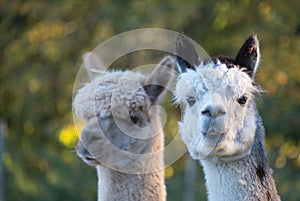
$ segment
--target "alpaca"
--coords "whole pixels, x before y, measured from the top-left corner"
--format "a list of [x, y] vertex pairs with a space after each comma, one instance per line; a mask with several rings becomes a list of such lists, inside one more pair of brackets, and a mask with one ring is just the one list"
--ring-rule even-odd
[[188, 38], [180, 34], [177, 39], [176, 48], [177, 62], [180, 73], [175, 88], [175, 98], [177, 103], [182, 105], [184, 111], [183, 113], [182, 122], [179, 122], [179, 131], [184, 142], [187, 146], [191, 157], [200, 161], [204, 171], [209, 201], [248, 201], [269, 200], [276, 201], [280, 200], [276, 188], [274, 180], [272, 177], [272, 170], [269, 166], [265, 151], [264, 138], [265, 134], [262, 120], [257, 111], [254, 97], [262, 91], [259, 86], [255, 83], [255, 76], [260, 58], [259, 43], [256, 35], [252, 35], [248, 38], [240, 49], [235, 59], [222, 56], [203, 61], [200, 60], [192, 44]]
[[84, 56], [84, 65], [92, 81], [87, 84], [77, 92], [73, 105], [77, 116], [87, 122], [81, 133], [80, 138], [76, 146], [76, 151], [79, 157], [87, 164], [96, 167], [98, 178], [98, 201], [110, 200], [113, 201], [134, 201], [132, 200], [162, 201], [166, 200], [166, 191], [164, 181], [164, 168], [163, 157], [164, 139], [159, 117], [155, 105], [163, 95], [166, 87], [173, 77], [172, 72], [174, 60], [170, 57], [166, 57], [160, 62], [148, 77], [140, 73], [131, 71], [122, 71], [106, 72], [100, 75], [99, 72], [104, 71], [101, 62], [94, 53], [86, 53]]

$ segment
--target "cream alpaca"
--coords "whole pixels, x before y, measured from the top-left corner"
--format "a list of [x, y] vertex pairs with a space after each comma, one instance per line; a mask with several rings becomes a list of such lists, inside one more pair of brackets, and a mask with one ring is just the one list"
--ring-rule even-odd
[[110, 200], [115, 201], [123, 200], [126, 201], [138, 200], [153, 201], [164, 201], [166, 198], [166, 191], [164, 181], [164, 172], [163, 157], [164, 139], [159, 117], [155, 107], [158, 98], [163, 92], [172, 78], [172, 74], [173, 58], [167, 57], [163, 60], [148, 77], [138, 72], [126, 71], [105, 72], [104, 74], [98, 75], [92, 72], [104, 70], [100, 62], [94, 54], [90, 53], [85, 55], [85, 66], [88, 71], [92, 81], [79, 90], [74, 100], [74, 106], [77, 116], [88, 122], [83, 129], [78, 143], [76, 147], [77, 154], [88, 164], [96, 167], [98, 175], [98, 201]]
[[265, 151], [264, 138], [265, 134], [261, 118], [257, 111], [255, 103], [255, 96], [260, 90], [254, 80], [255, 73], [258, 65], [260, 56], [259, 49], [259, 44], [255, 35], [249, 37], [241, 48], [235, 60], [225, 57], [218, 57], [205, 61], [200, 61], [195, 50], [189, 39], [183, 36], [178, 36], [177, 47], [177, 58], [180, 74], [176, 86], [176, 101], [184, 107], [184, 113], [181, 124], [179, 123], [181, 136], [188, 148], [190, 155], [195, 159], [200, 160], [204, 170], [209, 201], [246, 201], [269, 200], [275, 201], [280, 199], [277, 193], [275, 183], [272, 177], [272, 171], [268, 163]]

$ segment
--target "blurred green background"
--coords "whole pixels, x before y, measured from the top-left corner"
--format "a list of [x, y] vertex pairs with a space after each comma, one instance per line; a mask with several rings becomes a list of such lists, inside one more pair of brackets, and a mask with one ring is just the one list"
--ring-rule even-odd
[[[287, 201], [300, 200], [300, 58], [300, 5], [298, 0], [281, 1], [277, 0], [262, 1], [256, 0], [215, 1], [141, 0], [124, 1], [120, 0], [82, 1], [65, 0], [41, 1], [0, 0], [0, 28], [1, 32], [0, 43], [1, 50], [0, 59], [0, 117], [5, 121], [4, 150], [2, 155], [3, 169], [0, 185], [3, 183], [4, 200], [11, 201], [37, 200], [56, 201], [96, 200], [96, 171], [82, 162], [76, 155], [73, 148], [77, 140], [77, 133], [74, 127], [71, 102], [74, 81], [82, 62], [81, 57], [84, 52], [93, 49], [102, 42], [120, 33], [134, 29], [151, 27], [168, 29], [184, 33], [196, 41], [211, 55], [224, 54], [234, 57], [244, 40], [252, 33], [257, 33], [260, 40], [262, 58], [257, 80], [267, 92], [258, 101], [259, 110], [263, 118], [267, 134], [266, 140], [268, 155], [282, 200]], [[189, 159], [187, 154], [171, 166], [166, 168], [166, 181], [169, 201], [207, 200], [203, 174], [200, 165]], [[179, 112], [170, 105], [170, 101], [165, 104], [170, 111], [168, 115], [177, 118], [169, 118], [165, 133], [176, 132], [177, 127], [176, 122], [179, 118]]]

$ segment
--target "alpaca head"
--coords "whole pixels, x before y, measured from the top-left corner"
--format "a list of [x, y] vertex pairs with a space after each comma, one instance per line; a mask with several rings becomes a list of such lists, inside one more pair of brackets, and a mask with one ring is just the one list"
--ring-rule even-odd
[[89, 165], [105, 165], [122, 172], [122, 168], [127, 168], [126, 172], [134, 171], [136, 163], [140, 165], [147, 160], [142, 158], [149, 154], [153, 157], [156, 157], [150, 154], [157, 151], [158, 152], [163, 150], [162, 131], [158, 117], [157, 102], [167, 87], [173, 76], [173, 58], [167, 57], [160, 62], [149, 76], [144, 75], [138, 72], [128, 71], [121, 71], [105, 72], [101, 75], [96, 73], [101, 71], [101, 63], [93, 53], [85, 54], [84, 64], [92, 80], [78, 91], [74, 100], [74, 106], [77, 116], [87, 122], [81, 133], [79, 141], [76, 147], [77, 154]]
[[179, 124], [183, 141], [187, 144], [189, 152], [193, 158], [198, 159], [210, 158], [215, 157], [227, 160], [239, 158], [249, 154], [254, 137], [256, 127], [255, 116], [255, 107], [254, 98], [259, 89], [254, 82], [254, 77], [259, 61], [260, 54], [258, 41], [255, 35], [250, 36], [241, 48], [235, 59], [231, 59], [226, 57], [218, 57], [204, 61], [200, 60], [191, 42], [185, 36], [179, 35], [176, 48], [178, 68], [181, 73], [178, 78], [176, 86], [175, 95], [176, 100], [183, 108], [183, 116], [182, 120]]

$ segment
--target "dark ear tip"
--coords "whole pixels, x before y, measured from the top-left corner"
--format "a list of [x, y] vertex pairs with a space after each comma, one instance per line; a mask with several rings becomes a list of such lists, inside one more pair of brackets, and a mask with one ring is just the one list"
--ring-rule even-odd
[[252, 33], [249, 37], [250, 38], [254, 39], [252, 40], [257, 40], [257, 34], [256, 33]]
[[184, 33], [181, 33], [177, 35], [176, 40], [176, 48], [177, 50], [185, 46], [187, 46], [185, 45], [190, 43], [190, 42], [186, 36], [185, 37]]
[[259, 41], [257, 35], [258, 34], [252, 33], [253, 34], [249, 36], [245, 43], [246, 44], [248, 44], [254, 47], [257, 47], [259, 45]]
[[256, 34], [251, 34], [247, 39], [240, 49], [235, 59], [237, 63], [238, 64], [242, 67], [245, 67], [248, 71], [249, 76], [253, 79], [255, 75], [256, 71], [260, 58], [259, 42]]
[[184, 33], [181, 33], [177, 34], [177, 38], [176, 36], [177, 41], [183, 39], [185, 37]]
[[186, 71], [186, 69], [193, 69], [200, 63], [199, 60], [198, 55], [192, 42], [191, 39], [186, 36], [182, 33], [177, 35], [176, 44], [176, 57], [178, 71], [181, 73]]

